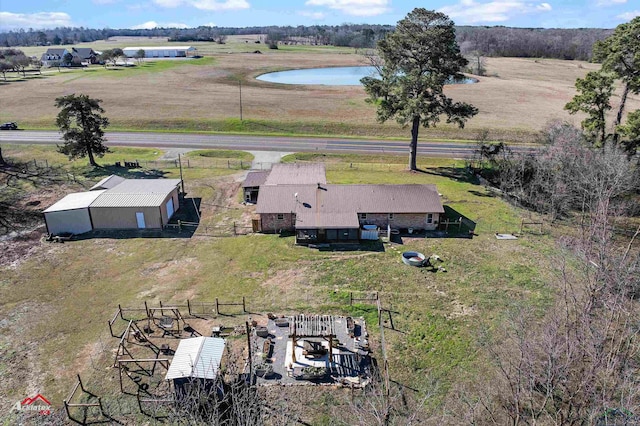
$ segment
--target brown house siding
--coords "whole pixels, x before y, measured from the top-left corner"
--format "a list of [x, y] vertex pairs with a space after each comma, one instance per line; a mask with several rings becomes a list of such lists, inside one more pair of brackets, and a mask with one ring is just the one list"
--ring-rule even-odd
[[161, 228], [160, 215], [160, 211], [158, 207], [146, 207], [142, 208], [130, 207], [101, 207], [97, 208], [90, 208], [91, 217], [93, 222], [94, 229], [137, 229], [136, 212], [144, 212], [145, 224], [146, 228]]
[[432, 223], [427, 224], [427, 213], [399, 213], [393, 214], [393, 219], [389, 220], [389, 213], [366, 213], [366, 219], [361, 218], [360, 213], [358, 216], [361, 225], [375, 225], [386, 230], [388, 223], [392, 229], [409, 228], [431, 230], [435, 230], [437, 227], [437, 223], [439, 220], [439, 213], [433, 213]]
[[278, 214], [268, 214], [264, 213], [260, 214], [261, 222], [261, 232], [268, 233], [274, 233], [282, 231], [294, 231], [295, 227], [295, 221], [294, 214], [288, 213], [282, 214], [283, 219], [278, 219]]
[[174, 212], [178, 210], [179, 206], [178, 193], [177, 189], [166, 197], [160, 206], [148, 207], [89, 207], [94, 229], [138, 229], [137, 225], [136, 212], [143, 212], [144, 216], [146, 229], [154, 228], [161, 229], [167, 224], [169, 219], [167, 214], [166, 203], [172, 197], [174, 201]]

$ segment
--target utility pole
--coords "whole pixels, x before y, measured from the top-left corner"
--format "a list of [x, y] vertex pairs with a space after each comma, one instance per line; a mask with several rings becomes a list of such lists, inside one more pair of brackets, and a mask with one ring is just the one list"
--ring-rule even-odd
[[242, 98], [242, 87], [241, 80], [239, 80], [239, 102], [240, 114], [240, 118], [241, 122], [243, 121], [243, 117]]
[[183, 177], [183, 173], [182, 169], [181, 158], [180, 154], [178, 154], [178, 158], [180, 173], [180, 177], [182, 189], [182, 193], [185, 194], [184, 182]]

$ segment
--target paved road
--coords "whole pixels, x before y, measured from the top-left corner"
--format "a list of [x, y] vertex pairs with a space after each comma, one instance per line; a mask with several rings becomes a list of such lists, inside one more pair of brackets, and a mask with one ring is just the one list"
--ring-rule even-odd
[[[231, 135], [179, 133], [163, 133], [107, 132], [106, 137], [110, 146], [131, 146], [142, 147], [212, 149], [218, 148], [254, 151], [285, 151], [292, 152], [311, 151], [343, 153], [408, 153], [408, 141], [394, 141], [358, 139], [319, 138]], [[472, 143], [422, 142], [418, 144], [418, 153], [422, 155], [452, 158], [464, 158], [472, 156], [476, 145]], [[0, 136], [0, 142], [18, 144], [56, 144], [61, 142], [59, 133], [51, 131], [1, 131]], [[528, 149], [519, 146], [516, 150]]]

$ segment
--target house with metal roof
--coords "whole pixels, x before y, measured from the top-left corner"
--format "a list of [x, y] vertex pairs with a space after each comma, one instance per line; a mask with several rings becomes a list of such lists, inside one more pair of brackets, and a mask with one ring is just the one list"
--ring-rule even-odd
[[252, 171], [248, 173], [242, 185], [244, 196], [245, 202], [252, 203], [256, 203], [259, 191], [259, 187], [264, 184], [270, 172], [269, 169], [265, 171]]
[[78, 234], [95, 230], [156, 229], [161, 229], [165, 227], [179, 206], [178, 187], [181, 181], [177, 179], [126, 179], [113, 175], [102, 180], [88, 191], [82, 193], [70, 194], [44, 211], [44, 215], [48, 233], [52, 235], [67, 233]]
[[250, 171], [242, 184], [245, 202], [256, 203], [258, 196], [260, 187], [266, 185], [310, 184], [315, 185], [319, 183], [326, 184], [326, 173], [324, 164], [320, 163], [278, 163], [273, 165], [271, 169], [264, 171]]
[[183, 394], [188, 390], [188, 386], [196, 383], [203, 386], [203, 390], [213, 387], [219, 371], [226, 346], [226, 341], [222, 338], [201, 336], [181, 340], [176, 350], [164, 380], [171, 380], [178, 395]]
[[415, 184], [399, 185], [339, 185], [318, 183], [314, 185], [261, 185], [256, 209], [256, 213], [260, 216], [258, 227], [262, 232], [295, 232], [297, 243], [302, 244], [329, 242], [358, 241], [362, 236], [363, 231], [369, 227], [385, 229], [389, 228], [415, 232], [436, 229], [440, 218], [444, 211], [436, 186]]

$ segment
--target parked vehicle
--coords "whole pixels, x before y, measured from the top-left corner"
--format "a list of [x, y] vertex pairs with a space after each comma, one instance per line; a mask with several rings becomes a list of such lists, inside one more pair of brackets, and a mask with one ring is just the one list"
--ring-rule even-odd
[[17, 123], [13, 122], [8, 122], [0, 125], [0, 130], [17, 130], [18, 128], [18, 127]]

